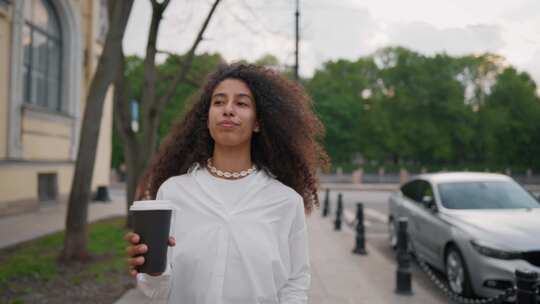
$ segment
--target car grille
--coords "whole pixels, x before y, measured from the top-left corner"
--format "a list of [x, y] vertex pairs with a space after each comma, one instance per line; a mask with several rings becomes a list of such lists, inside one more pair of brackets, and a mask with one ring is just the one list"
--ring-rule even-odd
[[540, 267], [540, 251], [531, 251], [529, 252], [525, 252], [523, 253], [524, 259], [534, 266]]

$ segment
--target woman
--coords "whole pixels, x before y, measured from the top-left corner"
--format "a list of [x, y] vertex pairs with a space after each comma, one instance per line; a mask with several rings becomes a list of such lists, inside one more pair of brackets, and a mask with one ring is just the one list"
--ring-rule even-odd
[[[209, 77], [200, 97], [180, 123], [173, 128], [163, 144], [147, 174], [148, 193], [151, 197], [170, 200], [179, 206], [170, 245], [175, 246], [167, 270], [162, 274], [139, 274], [132, 268], [131, 273], [137, 277], [139, 289], [152, 298], [168, 299], [168, 303], [200, 304], [307, 303], [307, 294], [310, 284], [310, 270], [305, 215], [318, 205], [316, 169], [327, 165], [327, 155], [316, 140], [323, 135], [324, 128], [311, 109], [311, 101], [300, 86], [269, 69], [252, 65], [235, 64], [221, 67]], [[131, 267], [144, 264], [144, 257], [135, 257], [147, 251], [146, 245], [138, 244], [140, 236], [129, 232], [125, 237], [132, 245], [127, 249]]]

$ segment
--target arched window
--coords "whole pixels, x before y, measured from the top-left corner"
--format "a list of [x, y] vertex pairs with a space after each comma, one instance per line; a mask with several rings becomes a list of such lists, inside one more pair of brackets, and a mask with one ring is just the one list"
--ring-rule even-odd
[[24, 15], [25, 20], [22, 38], [24, 49], [23, 72], [23, 96], [24, 102], [42, 107], [53, 111], [64, 112], [60, 91], [62, 82], [61, 68], [62, 51], [62, 36], [58, 16], [50, 2], [46, 0], [33, 0], [31, 1], [26, 1]]

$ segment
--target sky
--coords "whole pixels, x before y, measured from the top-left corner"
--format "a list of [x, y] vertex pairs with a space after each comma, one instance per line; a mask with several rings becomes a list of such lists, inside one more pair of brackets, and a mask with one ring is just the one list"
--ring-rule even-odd
[[[426, 55], [445, 52], [451, 55], [460, 55], [490, 52], [504, 56], [508, 63], [531, 74], [540, 85], [540, 0], [409, 0], [405, 1], [385, 0], [300, 0], [300, 75], [310, 77], [325, 61], [341, 58], [352, 60], [368, 55], [380, 48], [388, 46], [403, 46]], [[295, 0], [222, 0], [196, 53], [219, 52], [229, 63], [242, 59], [253, 61], [267, 54], [274, 54], [283, 64], [294, 65], [294, 22]], [[170, 52], [183, 53], [189, 49], [214, 0], [171, 0], [164, 17], [158, 38], [158, 49]], [[125, 54], [144, 55], [151, 13], [150, 0], [136, 0], [129, 21], [124, 42]]]

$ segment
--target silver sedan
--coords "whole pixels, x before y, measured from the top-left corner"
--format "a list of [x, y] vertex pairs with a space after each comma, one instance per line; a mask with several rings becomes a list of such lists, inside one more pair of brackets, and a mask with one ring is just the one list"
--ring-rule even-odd
[[402, 186], [399, 191], [389, 198], [389, 232], [391, 245], [396, 246], [396, 223], [398, 218], [406, 216], [409, 220], [409, 233], [411, 244], [415, 254], [434, 267], [445, 273], [450, 289], [455, 293], [465, 296], [491, 297], [514, 285], [514, 273], [516, 269], [524, 269], [540, 273], [540, 204], [538, 200], [508, 176], [497, 174], [465, 173], [440, 173], [419, 175]]

